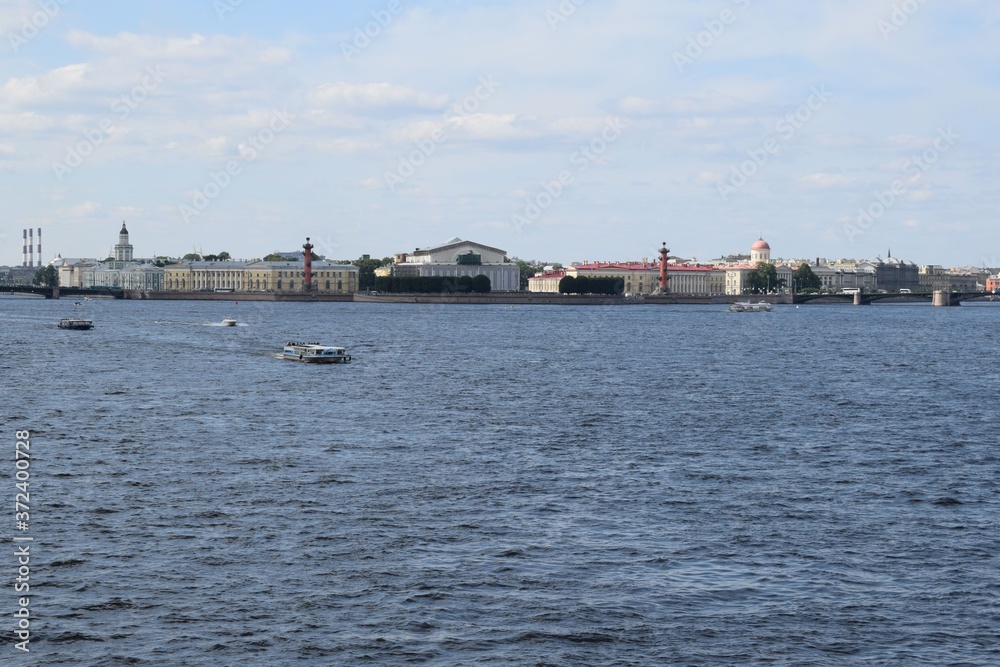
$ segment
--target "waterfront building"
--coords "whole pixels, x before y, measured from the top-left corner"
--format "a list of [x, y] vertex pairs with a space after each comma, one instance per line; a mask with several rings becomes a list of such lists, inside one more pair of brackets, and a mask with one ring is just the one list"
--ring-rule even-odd
[[[624, 292], [643, 295], [654, 293], [659, 286], [660, 263], [645, 261], [638, 262], [600, 262], [576, 264], [566, 268], [567, 275], [574, 277], [584, 276], [598, 278], [621, 278], [624, 283]], [[668, 293], [706, 295], [724, 293], [724, 273], [715, 267], [699, 264], [679, 263], [668, 263]]]
[[142, 264], [140, 265], [133, 265], [120, 270], [121, 287], [126, 290], [159, 291], [164, 290], [164, 268], [150, 264]]
[[985, 288], [987, 292], [994, 293], [1000, 293], [1000, 273], [995, 274], [997, 275], [992, 275], [987, 278], [985, 282]]
[[825, 264], [810, 265], [811, 269], [821, 282], [821, 288], [838, 292], [844, 289], [861, 289], [866, 292], [871, 292], [875, 291], [877, 284], [876, 270], [874, 264], [863, 262], [855, 265]]
[[[724, 272], [723, 292], [728, 295], [743, 295], [749, 290], [748, 282], [750, 273], [756, 269], [759, 263], [774, 264], [771, 258], [771, 247], [763, 238], [759, 238], [751, 246], [749, 255], [731, 255], [720, 260], [715, 260], [714, 265]], [[791, 289], [795, 267], [782, 263], [775, 264], [776, 277], [784, 286], [782, 290]]]
[[121, 268], [115, 267], [115, 263], [83, 263], [79, 268], [81, 287], [110, 287], [114, 288], [158, 291], [163, 289], [164, 269], [150, 264], [142, 264], [130, 263]]
[[922, 291], [974, 292], [984, 290], [983, 279], [984, 275], [980, 273], [973, 273], [957, 270], [947, 270], [939, 265], [922, 265], [918, 274], [919, 285]]
[[124, 221], [118, 236], [118, 242], [113, 248], [112, 254], [106, 261], [90, 258], [64, 258], [59, 254], [48, 264], [57, 270], [60, 286], [81, 288], [104, 287], [144, 290], [163, 290], [163, 268], [154, 265], [155, 259], [149, 258], [135, 258], [133, 245], [129, 242], [129, 234]]
[[84, 273], [88, 271], [92, 274], [93, 268], [99, 264], [98, 260], [94, 259], [76, 258], [64, 258], [58, 255], [49, 264], [56, 269], [58, 277], [58, 284], [63, 287], [84, 287]]
[[559, 293], [559, 283], [567, 274], [565, 269], [547, 269], [528, 278], [528, 291], [536, 293]]
[[[756, 270], [757, 264], [749, 265], [728, 266], [724, 268], [724, 294], [729, 295], [741, 295], [749, 292], [749, 276], [752, 271]], [[794, 275], [794, 268], [785, 264], [779, 264], [775, 266], [777, 279], [782, 286], [780, 290], [785, 291], [790, 289], [793, 283]], [[771, 290], [778, 290], [778, 286], [772, 286]]]
[[[529, 291], [555, 293], [559, 291], [559, 282], [563, 277], [620, 278], [623, 282], [625, 293], [641, 295], [653, 294], [659, 286], [660, 263], [645, 260], [628, 262], [589, 262], [577, 263], [560, 270], [543, 271], [529, 279]], [[668, 265], [669, 294], [713, 295], [725, 293], [725, 272], [713, 266], [687, 263], [672, 263]]]
[[[192, 261], [171, 265], [164, 268], [164, 288], [168, 291], [219, 291], [289, 293], [302, 292], [305, 278], [304, 265], [301, 261], [218, 261], [214, 262]], [[335, 264], [325, 261], [313, 261], [312, 269], [313, 292], [324, 294], [352, 294], [357, 291], [359, 267], [352, 265]]]
[[164, 290], [169, 291], [214, 291], [218, 290], [235, 291], [244, 291], [244, 272], [248, 262], [242, 261], [186, 261], [164, 267]]
[[0, 284], [7, 285], [25, 285], [31, 283], [38, 269], [37, 267], [15, 266], [4, 266], [0, 268]]
[[[258, 261], [247, 264], [245, 268], [245, 291], [260, 291], [282, 293], [300, 292], [304, 290], [305, 272], [303, 262], [299, 261]], [[324, 260], [312, 262], [312, 292], [323, 294], [352, 294], [357, 291], [359, 268], [351, 264], [336, 264]]]
[[892, 257], [891, 250], [885, 260], [878, 258], [871, 261], [876, 273], [876, 282], [878, 289], [884, 290], [888, 292], [897, 292], [903, 289], [920, 290], [919, 269], [915, 263]]
[[392, 276], [447, 277], [475, 276], [484, 275], [488, 277], [493, 291], [516, 291], [520, 289], [520, 268], [508, 258], [505, 250], [462, 239], [456, 237], [442, 244], [425, 248], [417, 248], [411, 253], [396, 253], [391, 269]]

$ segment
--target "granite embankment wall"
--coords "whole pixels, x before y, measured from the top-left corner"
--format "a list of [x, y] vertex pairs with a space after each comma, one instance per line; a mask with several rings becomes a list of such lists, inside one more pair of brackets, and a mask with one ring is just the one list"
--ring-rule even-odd
[[293, 302], [302, 301], [349, 302], [354, 300], [352, 294], [318, 294], [314, 293], [286, 294], [280, 294], [265, 292], [200, 292], [125, 290], [125, 299], [174, 300], [202, 300], [225, 301], [286, 301]]
[[[577, 295], [519, 292], [494, 292], [486, 294], [392, 294], [363, 292], [354, 294], [280, 294], [265, 292], [194, 292], [125, 290], [125, 298], [130, 299], [300, 302], [336, 302], [391, 303], [474, 304], [547, 305], [619, 305], [726, 304], [746, 300], [747, 296], [717, 295], [671, 295], [635, 297], [600, 295]], [[770, 303], [792, 303], [791, 295], [768, 295], [749, 297], [754, 301], [766, 301]]]

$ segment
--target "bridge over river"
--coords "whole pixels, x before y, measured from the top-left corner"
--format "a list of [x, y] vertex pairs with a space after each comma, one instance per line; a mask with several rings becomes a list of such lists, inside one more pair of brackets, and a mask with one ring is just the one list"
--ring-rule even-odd
[[66, 287], [50, 287], [23, 285], [0, 285], [0, 294], [39, 296], [49, 299], [58, 299], [62, 297], [92, 297], [124, 299], [124, 290], [119, 288], [108, 288], [100, 287], [88, 288]]
[[931, 303], [942, 306], [958, 306], [962, 301], [981, 300], [994, 300], [998, 299], [997, 295], [980, 292], [963, 292], [922, 291], [918, 292], [901, 292], [869, 293], [863, 292], [852, 294], [795, 294], [792, 301], [797, 304], [814, 303], [845, 303], [857, 305], [868, 305], [878, 303]]

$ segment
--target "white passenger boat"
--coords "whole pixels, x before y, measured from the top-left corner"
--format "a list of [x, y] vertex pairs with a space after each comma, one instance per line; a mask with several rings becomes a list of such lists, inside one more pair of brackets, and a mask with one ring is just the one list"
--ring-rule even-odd
[[325, 346], [318, 343], [298, 342], [289, 342], [284, 346], [282, 358], [310, 363], [349, 363], [352, 359], [344, 347], [330, 346]]
[[222, 326], [236, 326], [237, 324], [237, 320], [230, 318], [227, 317], [222, 320], [220, 324]]
[[736, 302], [730, 305], [730, 312], [768, 312], [772, 311], [772, 305], [769, 303], [761, 301], [761, 302], [754, 303], [747, 301], [745, 302]]
[[93, 321], [88, 319], [74, 318], [64, 318], [59, 321], [58, 328], [64, 329], [81, 330], [88, 330], [93, 328]]

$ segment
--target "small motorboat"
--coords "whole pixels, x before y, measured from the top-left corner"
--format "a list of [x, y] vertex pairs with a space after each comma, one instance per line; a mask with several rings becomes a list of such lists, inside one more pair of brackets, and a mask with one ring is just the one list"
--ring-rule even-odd
[[227, 317], [222, 320], [220, 324], [222, 326], [236, 326], [237, 324], [237, 320], [230, 318]]
[[64, 318], [59, 321], [58, 328], [64, 329], [81, 330], [88, 330], [93, 328], [93, 321], [88, 319], [72, 318]]

